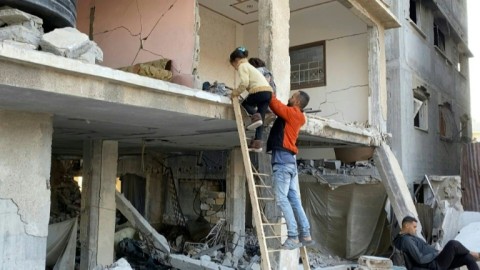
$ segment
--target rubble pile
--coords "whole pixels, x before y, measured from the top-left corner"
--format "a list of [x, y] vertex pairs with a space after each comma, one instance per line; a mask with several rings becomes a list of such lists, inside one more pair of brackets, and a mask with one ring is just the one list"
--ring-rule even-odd
[[93, 269], [96, 270], [133, 270], [129, 263], [123, 258], [120, 259], [114, 263], [108, 266], [98, 266]]
[[319, 160], [300, 160], [298, 163], [298, 171], [299, 175], [307, 175], [312, 176], [317, 181], [321, 183], [333, 185], [339, 185], [353, 183], [367, 183], [372, 184], [379, 183], [381, 180], [379, 173], [372, 159], [369, 160], [357, 161], [353, 163], [344, 163], [339, 160], [325, 159]]
[[324, 254], [318, 251], [309, 251], [308, 253], [310, 265], [312, 269], [328, 267], [342, 265], [353, 265], [356, 263], [354, 262], [345, 260], [337, 256], [327, 255], [329, 254]]
[[44, 33], [43, 26], [43, 20], [36, 16], [24, 12], [20, 10], [7, 7], [2, 7], [0, 10], [0, 42], [4, 45], [10, 45], [24, 49], [35, 50], [39, 49], [46, 52], [65, 57], [74, 59], [93, 64], [103, 62], [103, 53], [96, 43], [90, 40], [88, 36], [78, 31], [77, 29], [69, 27], [57, 29], [48, 33]]
[[72, 179], [66, 180], [60, 183], [56, 186], [52, 187], [51, 202], [50, 223], [56, 223], [64, 221], [68, 219], [76, 217], [80, 215], [81, 198], [81, 194], [77, 183]]

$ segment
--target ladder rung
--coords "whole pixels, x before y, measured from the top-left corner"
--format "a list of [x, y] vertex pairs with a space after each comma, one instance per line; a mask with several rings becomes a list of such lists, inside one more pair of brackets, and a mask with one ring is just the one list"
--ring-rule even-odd
[[283, 225], [287, 223], [262, 223], [263, 226], [268, 226]]
[[261, 188], [272, 188], [272, 186], [266, 185], [255, 185], [256, 187]]
[[275, 239], [283, 237], [287, 237], [287, 235], [281, 236], [275, 235], [277, 236], [266, 236], [263, 238], [268, 239]]
[[275, 198], [271, 197], [258, 197], [258, 200], [275, 200]]
[[287, 250], [288, 252], [288, 249], [272, 249], [268, 250], [269, 253], [276, 252], [286, 251]]
[[253, 175], [262, 176], [271, 176], [269, 174], [259, 173], [257, 173], [253, 172]]

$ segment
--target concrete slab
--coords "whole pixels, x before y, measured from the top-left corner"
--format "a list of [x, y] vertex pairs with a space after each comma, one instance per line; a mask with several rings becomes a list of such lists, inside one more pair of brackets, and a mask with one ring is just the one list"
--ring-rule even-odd
[[146, 237], [150, 238], [155, 248], [167, 254], [171, 253], [170, 252], [170, 248], [168, 242], [165, 237], [159, 234], [141, 215], [125, 197], [120, 193], [116, 191], [116, 202], [117, 208], [128, 220], [132, 225], [134, 227], [141, 231], [144, 235]]
[[31, 44], [37, 47], [40, 41], [42, 33], [36, 29], [29, 28], [22, 25], [13, 25], [0, 28], [0, 41], [9, 40], [13, 40], [18, 42], [22, 42], [26, 43]]
[[[379, 172], [386, 190], [395, 215], [399, 224], [405, 216], [412, 216], [419, 220], [417, 211], [414, 204], [412, 196], [409, 190], [401, 168], [396, 158], [390, 148], [386, 143], [382, 143], [381, 146], [377, 147], [374, 153], [374, 158], [375, 164]], [[422, 227], [420, 221], [417, 222], [417, 235], [423, 239], [422, 233]]]
[[[89, 64], [39, 51], [26, 50], [6, 44], [0, 44], [0, 108], [19, 111], [46, 112], [54, 115], [54, 134], [53, 149], [55, 154], [82, 155], [82, 141], [86, 139], [110, 139], [119, 141], [120, 153], [140, 153], [142, 142], [149, 148], [202, 150], [207, 149], [227, 149], [239, 145], [231, 101], [225, 97], [175, 84], [120, 71], [96, 65]], [[308, 116], [307, 124], [302, 129], [301, 140], [317, 143], [324, 147], [348, 145], [376, 145], [381, 136], [373, 131], [354, 126], [312, 116]]]
[[228, 267], [214, 263], [214, 262], [203, 260], [196, 260], [186, 256], [182, 255], [175, 254], [171, 254], [168, 260], [169, 264], [175, 268], [182, 270], [194, 269], [211, 270], [233, 270], [233, 268]]
[[19, 48], [29, 50], [36, 50], [37, 48], [37, 46], [35, 45], [23, 42], [19, 42], [14, 40], [6, 40], [2, 41], [2, 43], [7, 45], [19, 47]]
[[4, 24], [11, 25], [23, 24], [25, 22], [29, 22], [29, 21], [33, 22], [36, 26], [41, 27], [43, 23], [42, 19], [38, 17], [24, 12], [20, 10], [11, 8], [6, 8], [8, 9], [0, 9], [0, 25]]
[[93, 45], [90, 41], [87, 35], [82, 33], [75, 29], [70, 27], [65, 28], [55, 29], [55, 30], [43, 35], [40, 42], [40, 45], [43, 51], [51, 52], [52, 53], [69, 58], [77, 58], [89, 51]]

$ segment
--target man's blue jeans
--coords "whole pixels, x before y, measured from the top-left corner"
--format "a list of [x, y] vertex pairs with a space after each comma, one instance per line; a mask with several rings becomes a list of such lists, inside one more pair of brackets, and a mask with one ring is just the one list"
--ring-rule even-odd
[[310, 226], [307, 218], [301, 203], [299, 190], [298, 175], [296, 164], [273, 164], [273, 178], [275, 190], [275, 195], [277, 204], [283, 213], [287, 225], [288, 237], [297, 238], [300, 234], [300, 237], [305, 238], [310, 236]]

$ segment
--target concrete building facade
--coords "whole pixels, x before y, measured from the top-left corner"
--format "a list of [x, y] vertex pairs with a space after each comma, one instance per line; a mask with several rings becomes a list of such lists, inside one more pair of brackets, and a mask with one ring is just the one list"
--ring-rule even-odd
[[460, 158], [461, 144], [470, 141], [471, 128], [468, 59], [472, 54], [468, 48], [466, 1], [440, 1], [392, 1], [391, 9], [402, 23], [402, 27], [387, 32], [387, 63], [389, 96], [388, 111], [388, 130], [392, 135], [391, 146], [402, 167], [412, 190], [413, 183], [421, 180], [425, 174], [449, 175], [460, 175]]
[[[250, 56], [264, 59], [275, 75], [279, 98], [286, 102], [292, 85], [303, 76], [293, 72], [290, 54], [305, 45], [323, 48], [322, 64], [313, 68], [324, 76], [321, 82], [302, 89], [312, 96], [309, 107], [320, 112], [309, 114], [301, 133], [299, 159], [335, 159], [334, 147], [380, 147], [388, 132], [392, 133], [391, 144], [410, 185], [422, 173], [458, 174], [458, 146], [455, 135], [460, 122], [462, 130], [468, 130], [468, 72], [466, 63], [470, 54], [466, 42], [466, 22], [457, 20], [465, 12], [463, 4], [447, 4], [442, 1], [410, 1], [418, 4], [417, 24], [405, 17], [409, 1], [355, 0], [253, 1], [184, 0], [180, 1], [78, 0], [77, 28], [86, 34], [102, 48], [105, 58], [103, 66], [83, 63], [79, 61], [0, 43], [0, 146], [7, 154], [0, 160], [0, 204], [1, 220], [11, 220], [2, 224], [0, 234], [8, 237], [0, 243], [0, 268], [43, 269], [50, 201], [49, 171], [51, 157], [73, 157], [84, 160], [80, 232], [82, 254], [81, 269], [92, 269], [95, 265], [112, 263], [115, 202], [115, 181], [118, 176], [133, 174], [145, 179], [144, 217], [154, 227], [159, 226], [183, 207], [186, 216], [195, 214], [195, 209], [186, 209], [194, 204], [199, 175], [212, 182], [224, 181], [225, 185], [208, 184], [217, 192], [226, 192], [224, 215], [232, 232], [245, 231], [246, 198], [237, 131], [229, 98], [200, 90], [202, 83], [217, 81], [233, 87], [238, 83], [235, 73], [228, 61], [228, 54], [237, 46], [244, 45], [250, 50]], [[173, 82], [166, 82], [114, 69], [157, 60], [161, 58], [172, 59]], [[184, 187], [175, 190], [186, 197], [179, 206], [166, 204], [174, 178]], [[199, 171], [204, 160], [203, 151], [221, 151], [228, 154]], [[287, 251], [277, 269], [293, 269], [298, 254]], [[429, 33], [422, 37], [419, 25], [427, 29], [433, 22], [445, 35]], [[187, 162], [176, 156], [177, 152], [189, 152], [193, 158]], [[427, 114], [428, 118], [412, 119], [410, 111]], [[441, 117], [445, 123], [440, 137], [435, 128]], [[191, 261], [180, 259], [171, 262], [190, 266]], [[427, 152], [428, 158], [421, 158], [415, 151]], [[455, 126], [447, 125], [451, 119], [458, 119]], [[445, 31], [450, 27], [455, 31], [450, 37]], [[234, 254], [242, 255], [243, 249], [235, 249]], [[22, 252], [8, 253], [14, 247]], [[172, 171], [165, 173], [165, 165]], [[425, 109], [425, 98], [430, 106]]]

